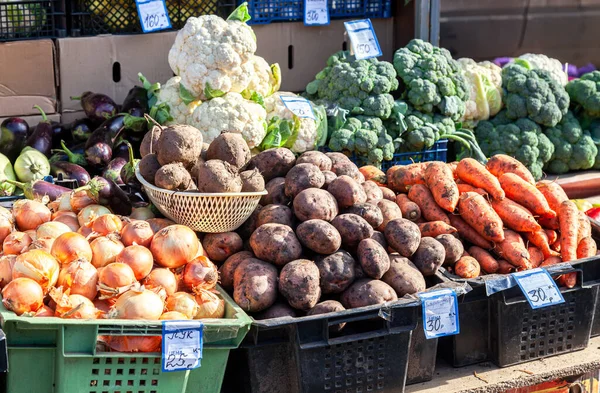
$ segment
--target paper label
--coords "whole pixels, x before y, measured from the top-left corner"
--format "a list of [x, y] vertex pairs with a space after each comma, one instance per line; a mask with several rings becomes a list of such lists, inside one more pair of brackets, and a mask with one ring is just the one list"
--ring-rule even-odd
[[199, 321], [164, 321], [162, 325], [162, 371], [165, 372], [190, 370], [201, 366], [203, 342], [203, 324]]
[[546, 307], [562, 303], [564, 303], [564, 299], [558, 287], [548, 272], [545, 269], [538, 268], [512, 274], [524, 294], [530, 305], [534, 309]]
[[370, 19], [365, 19], [356, 21], [344, 22], [347, 33], [350, 39], [355, 58], [359, 60], [382, 56], [382, 52]]
[[460, 330], [458, 315], [458, 306], [456, 293], [450, 289], [435, 290], [437, 291], [426, 292], [418, 295], [422, 302], [422, 308], [423, 326], [425, 333], [427, 339], [431, 339], [446, 336], [459, 334]]
[[330, 23], [329, 12], [327, 4], [327, 0], [304, 0], [304, 24], [309, 26], [318, 25], [329, 25]]
[[302, 97], [294, 96], [286, 96], [280, 95], [281, 100], [288, 110], [290, 110], [292, 113], [301, 118], [309, 118], [314, 120], [316, 119], [313, 111], [312, 106], [309, 101]]
[[171, 24], [165, 2], [165, 0], [136, 0], [136, 4], [141, 25], [144, 33], [147, 33], [171, 28]]

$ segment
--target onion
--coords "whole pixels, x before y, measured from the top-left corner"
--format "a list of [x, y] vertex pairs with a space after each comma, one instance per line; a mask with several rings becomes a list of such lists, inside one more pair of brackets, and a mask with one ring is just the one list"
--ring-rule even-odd
[[95, 298], [97, 294], [98, 273], [96, 268], [87, 261], [76, 261], [63, 268], [60, 272], [57, 285], [62, 287], [66, 292], [68, 289], [70, 294], [81, 295], [91, 300]]
[[0, 215], [0, 241], [3, 242], [6, 237], [11, 233], [14, 231], [14, 224], [12, 216], [9, 218], [3, 215]]
[[97, 310], [99, 310], [103, 315], [108, 313], [112, 305], [109, 300], [110, 299], [94, 299], [93, 303]]
[[71, 192], [65, 192], [57, 200], [59, 204], [57, 212], [72, 212], [71, 199]]
[[126, 224], [121, 233], [121, 240], [125, 246], [129, 246], [135, 244], [146, 247], [150, 246], [154, 233], [149, 223], [145, 221], [136, 221]]
[[41, 238], [37, 239], [29, 246], [28, 251], [35, 250], [42, 250], [51, 253], [51, 250], [55, 239], [51, 238]]
[[9, 235], [4, 239], [3, 246], [3, 253], [6, 255], [18, 255], [25, 251], [29, 246], [32, 242], [31, 238], [27, 233], [15, 231]]
[[162, 336], [100, 336], [100, 339], [109, 347], [113, 350], [119, 352], [161, 352]]
[[63, 214], [53, 219], [54, 222], [59, 222], [64, 224], [68, 226], [69, 227], [71, 231], [76, 232], [80, 227], [77, 218], [74, 214], [75, 213], [72, 213], [68, 214]]
[[52, 214], [52, 220], [56, 220], [56, 218], [58, 218], [62, 216], [70, 216], [75, 218], [75, 219], [77, 218], [77, 214], [71, 211], [57, 211]]
[[54, 317], [55, 313], [53, 309], [50, 307], [46, 305], [43, 305], [42, 307], [38, 309], [34, 316], [35, 317]]
[[152, 252], [145, 247], [136, 245], [125, 247], [116, 258], [116, 262], [124, 263], [131, 267], [134, 272], [136, 280], [140, 280], [146, 277], [152, 270], [154, 263]]
[[79, 192], [74, 192], [70, 194], [70, 200], [71, 210], [76, 213], [78, 213], [88, 207], [94, 204], [94, 199], [90, 198], [86, 191], [77, 191]]
[[173, 225], [177, 224], [175, 222], [168, 219], [160, 218], [153, 218], [146, 220], [150, 225], [154, 233], [156, 233], [162, 229], [172, 225]]
[[66, 224], [59, 222], [54, 221], [50, 221], [39, 226], [36, 231], [36, 238], [51, 238], [55, 239], [61, 235], [65, 233], [72, 232], [70, 228]]
[[117, 256], [124, 248], [123, 244], [119, 241], [111, 237], [100, 237], [93, 240], [90, 244], [92, 251], [93, 256], [91, 262], [97, 268], [106, 266], [111, 263], [115, 262]]
[[26, 230], [28, 231], [23, 231], [28, 234], [32, 240], [33, 241], [37, 240], [36, 230]]
[[11, 210], [8, 209], [4, 207], [0, 206], [0, 217], [4, 217], [8, 219], [10, 220], [8, 221], [14, 222], [14, 218], [12, 213]]
[[16, 261], [16, 255], [6, 255], [1, 257], [0, 258], [0, 288], [5, 287], [12, 279], [12, 274], [13, 266]]
[[46, 222], [50, 221], [51, 217], [51, 212], [43, 203], [32, 200], [17, 200], [13, 206], [13, 212], [18, 228], [23, 231], [31, 229], [37, 229], [37, 227]]
[[178, 286], [177, 279], [174, 273], [168, 269], [164, 268], [158, 268], [151, 271], [149, 275], [145, 278], [144, 283], [145, 288], [152, 290], [157, 289], [164, 289], [167, 296], [170, 296], [176, 292]]
[[97, 319], [99, 313], [92, 302], [87, 298], [83, 296], [74, 294], [76, 295], [69, 295], [66, 302], [57, 303], [55, 314], [56, 316], [67, 319]]
[[93, 236], [93, 232], [91, 228], [89, 226], [85, 225], [83, 226], [79, 226], [81, 227], [77, 230], [77, 234], [78, 233], [85, 237], [86, 239], [91, 240], [92, 240], [98, 237], [99, 236]]
[[154, 236], [150, 248], [155, 259], [159, 265], [170, 268], [176, 268], [182, 266], [192, 260], [196, 255], [200, 246], [200, 243], [194, 231], [187, 227], [182, 225], [173, 225], [160, 230]]
[[158, 320], [163, 312], [164, 304], [160, 296], [152, 291], [144, 289], [140, 291], [134, 290], [129, 290], [119, 297], [109, 312], [109, 318], [147, 320]]
[[196, 294], [195, 299], [199, 307], [199, 312], [195, 315], [195, 319], [214, 318], [223, 318], [225, 311], [225, 304], [224, 300], [211, 291], [200, 289]]
[[101, 295], [101, 299], [111, 298], [119, 295], [129, 290], [136, 281], [134, 272], [128, 264], [114, 262], [108, 265], [98, 272], [98, 290]]
[[91, 263], [93, 255], [91, 246], [83, 235], [75, 232], [67, 232], [57, 238], [52, 246], [51, 254], [62, 264], [67, 264], [77, 260], [83, 260]]
[[108, 214], [97, 217], [91, 222], [91, 227], [94, 232], [98, 233], [103, 236], [108, 235], [112, 233], [120, 233], [123, 227], [123, 223], [119, 217], [113, 214]]
[[13, 272], [12, 276], [14, 280], [21, 277], [26, 277], [34, 280], [42, 287], [45, 293], [57, 283], [59, 272], [59, 265], [56, 259], [48, 252], [41, 250], [30, 250], [18, 256], [13, 267]]
[[167, 311], [177, 311], [185, 315], [189, 319], [193, 319], [198, 312], [199, 311], [199, 307], [194, 297], [188, 293], [184, 292], [177, 292], [172, 295], [168, 297], [166, 302], [165, 307]]
[[148, 207], [137, 207], [139, 208], [134, 208], [130, 216], [131, 219], [140, 220], [146, 220], [154, 218], [155, 216], [151, 209]]
[[43, 306], [43, 300], [44, 296], [42, 287], [35, 281], [31, 279], [22, 277], [13, 280], [2, 290], [3, 306], [19, 315], [26, 313], [33, 313]]
[[218, 281], [218, 269], [207, 257], [201, 256], [189, 262], [185, 267], [183, 271], [183, 282], [188, 289], [194, 291], [199, 288], [204, 289], [211, 289], [215, 287]]
[[160, 320], [186, 320], [190, 319], [185, 315], [180, 312], [176, 311], [170, 311], [163, 313], [160, 318]]
[[98, 217], [103, 216], [101, 215], [111, 214], [110, 210], [104, 206], [98, 205], [93, 204], [85, 207], [77, 214], [79, 225], [83, 226], [88, 223], [91, 222]]

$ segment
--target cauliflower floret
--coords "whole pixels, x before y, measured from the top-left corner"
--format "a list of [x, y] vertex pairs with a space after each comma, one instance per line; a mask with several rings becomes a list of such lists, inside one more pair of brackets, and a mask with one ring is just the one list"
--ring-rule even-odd
[[202, 102], [199, 100], [193, 101], [187, 106], [179, 96], [180, 82], [181, 78], [177, 76], [168, 80], [160, 89], [157, 94], [157, 99], [156, 106], [164, 103], [169, 106], [169, 113], [173, 120], [166, 122], [165, 125], [178, 124], [188, 124], [193, 113], [196, 108]]
[[191, 120], [188, 124], [194, 126], [202, 132], [205, 143], [211, 143], [223, 131], [240, 133], [243, 137], [251, 149], [258, 146], [262, 141], [266, 134], [266, 110], [260, 105], [252, 101], [246, 100], [238, 93], [228, 93], [221, 97], [218, 97], [202, 103], [194, 110]]
[[529, 62], [532, 68], [537, 69], [545, 70], [549, 72], [552, 77], [559, 83], [563, 86], [567, 85], [568, 80], [568, 76], [559, 60], [552, 58], [542, 54], [534, 54], [528, 53], [523, 55], [519, 56], [519, 59], [525, 60]]
[[242, 94], [245, 98], [250, 99], [251, 95], [255, 92], [259, 94], [263, 97], [268, 97], [279, 90], [281, 83], [281, 71], [278, 63], [270, 65], [265, 61], [265, 59], [259, 56], [253, 56], [251, 62], [253, 69], [250, 82], [247, 88]]
[[462, 58], [457, 60], [461, 67], [468, 87], [469, 97], [465, 103], [465, 113], [462, 118], [462, 121], [475, 122], [482, 120], [486, 120], [494, 116], [500, 111], [502, 104], [502, 87], [501, 68], [490, 62], [485, 62], [477, 63], [473, 60], [468, 58]]

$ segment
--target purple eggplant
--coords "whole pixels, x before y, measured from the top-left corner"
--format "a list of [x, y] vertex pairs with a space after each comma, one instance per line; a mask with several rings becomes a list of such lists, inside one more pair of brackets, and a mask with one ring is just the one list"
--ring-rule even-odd
[[64, 125], [57, 122], [52, 121], [51, 123], [53, 132], [53, 148], [60, 148], [60, 141], [64, 140], [71, 141], [72, 137], [71, 138], [71, 133], [68, 125]]
[[65, 140], [61, 140], [60, 145], [63, 149], [54, 149], [53, 148], [52, 153], [63, 153], [67, 155], [69, 163], [70, 162], [82, 166], [87, 165], [87, 161], [83, 153], [76, 153], [70, 150], [66, 145], [64, 141]]
[[[106, 121], [99, 128], [94, 131], [88, 140], [85, 145], [85, 158], [90, 165], [97, 167], [103, 167], [107, 165], [112, 158], [114, 144], [120, 134], [124, 128], [121, 115]], [[120, 123], [122, 124], [117, 130], [116, 126]], [[117, 119], [114, 118], [121, 118], [121, 121]]]
[[38, 109], [42, 115], [42, 119], [36, 127], [35, 130], [27, 140], [26, 145], [31, 147], [39, 151], [48, 157], [49, 157], [51, 153], [53, 134], [53, 128], [51, 122], [48, 120], [46, 115], [42, 108], [36, 105], [34, 108]]
[[76, 164], [68, 162], [55, 162], [51, 164], [51, 174], [55, 177], [59, 177], [61, 174], [63, 178], [68, 179], [76, 180], [79, 186], [83, 186], [87, 184], [90, 180], [90, 176], [86, 169]]
[[113, 180], [116, 184], [120, 185], [125, 184], [121, 177], [122, 169], [127, 163], [127, 160], [120, 157], [116, 157], [111, 160], [102, 173], [102, 177]]
[[96, 176], [88, 182], [88, 184], [75, 190], [75, 191], [79, 191], [83, 190], [87, 192], [88, 196], [93, 199], [97, 203], [109, 207], [115, 214], [127, 216], [131, 214], [132, 210], [132, 206], [127, 194], [113, 181], [100, 176]]
[[43, 180], [37, 180], [33, 182], [27, 183], [9, 180], [5, 180], [5, 181], [18, 187], [22, 189], [24, 194], [27, 199], [40, 199], [46, 196], [48, 197], [50, 201], [54, 201], [64, 193], [66, 192], [70, 192], [73, 190], [51, 183], [47, 182]]
[[88, 140], [94, 130], [92, 122], [86, 118], [84, 119], [78, 120], [70, 125], [71, 135], [72, 139], [77, 142], [84, 142]]
[[93, 121], [101, 122], [114, 116], [118, 113], [118, 106], [111, 98], [103, 94], [88, 92], [83, 93], [81, 97], [71, 97], [72, 100], [81, 100], [81, 105], [87, 117]]
[[125, 142], [128, 148], [129, 157], [127, 163], [123, 166], [121, 170], [120, 177], [125, 184], [130, 185], [140, 185], [135, 174], [135, 169], [137, 165], [140, 160], [139, 159], [135, 159], [133, 149], [131, 145], [127, 140]]
[[122, 105], [121, 111], [132, 115], [137, 116], [143, 117], [144, 113], [149, 113], [148, 94], [146, 89], [142, 87], [138, 86], [134, 86], [128, 93]]
[[27, 123], [24, 119], [14, 117], [5, 119], [0, 126], [0, 152], [8, 157], [12, 163], [18, 156], [25, 145], [29, 131], [29, 127]]
[[119, 137], [119, 141], [116, 144], [113, 150], [113, 159], [119, 157], [123, 158], [123, 159], [127, 160], [129, 159], [129, 155], [128, 148], [126, 141], [120, 138]]

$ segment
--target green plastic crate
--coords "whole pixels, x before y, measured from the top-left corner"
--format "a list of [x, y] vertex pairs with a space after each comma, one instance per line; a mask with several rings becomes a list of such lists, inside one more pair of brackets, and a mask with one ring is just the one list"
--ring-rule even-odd
[[98, 336], [104, 335], [125, 336], [159, 336], [162, 332], [162, 325], [156, 321], [116, 320], [73, 320], [54, 318], [42, 318], [20, 317], [0, 306], [1, 325], [7, 337], [9, 369], [7, 376], [7, 392], [16, 393], [220, 393], [221, 386], [230, 350], [238, 347], [250, 328], [251, 320], [219, 286], [219, 291], [226, 304], [224, 319], [204, 319], [204, 343], [201, 367], [187, 371], [162, 373], [161, 368], [161, 353], [132, 353], [100, 352], [96, 350]]

